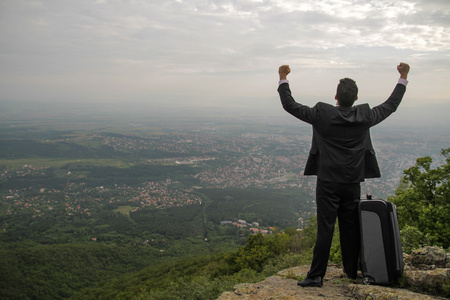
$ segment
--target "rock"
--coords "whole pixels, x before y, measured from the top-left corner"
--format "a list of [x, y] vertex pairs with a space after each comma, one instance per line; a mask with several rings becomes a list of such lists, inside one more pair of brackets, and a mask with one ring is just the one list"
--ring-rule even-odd
[[450, 253], [447, 253], [446, 256], [446, 264], [445, 268], [450, 268]]
[[445, 250], [437, 247], [426, 247], [420, 249], [414, 250], [408, 258], [404, 260], [405, 264], [405, 268], [406, 282], [408, 287], [414, 290], [433, 294], [437, 295], [441, 295], [446, 293], [444, 286], [449, 285], [450, 273], [450, 269], [448, 268], [449, 262], [449, 253], [446, 253]]
[[407, 266], [411, 265], [411, 256], [405, 253], [403, 253], [403, 259], [405, 266]]
[[443, 298], [418, 293], [405, 289], [401, 289], [382, 286], [369, 285], [351, 284], [350, 283], [348, 287], [355, 299], [366, 300], [412, 300], [410, 299], [419, 300], [430, 300], [441, 299]]
[[450, 275], [450, 270], [443, 268], [438, 268], [431, 270], [413, 270], [405, 271], [406, 275], [406, 279], [407, 283], [412, 289], [425, 292], [430, 293], [437, 295], [442, 295], [444, 292], [444, 285], [449, 283]]
[[426, 247], [415, 251], [410, 255], [404, 254], [405, 271], [402, 286], [409, 289], [387, 286], [363, 285], [360, 280], [353, 280], [346, 278], [342, 278], [342, 268], [334, 265], [329, 265], [326, 274], [323, 287], [319, 288], [314, 287], [304, 288], [297, 286], [297, 280], [306, 276], [310, 266], [302, 266], [291, 268], [281, 271], [276, 275], [267, 278], [263, 281], [256, 283], [249, 283], [236, 285], [233, 292], [225, 292], [217, 300], [286, 299], [300, 299], [340, 299], [389, 300], [393, 299], [397, 300], [410, 299], [424, 300], [445, 299], [438, 296], [448, 296], [449, 291], [444, 289], [450, 286], [449, 254], [442, 249], [435, 247]]
[[410, 256], [411, 260], [410, 261], [411, 265], [420, 269], [446, 268], [447, 257], [448, 255], [445, 250], [437, 247], [424, 247], [426, 248], [421, 248], [413, 251]]
[[296, 300], [323, 299], [344, 300], [353, 299], [351, 294], [346, 285], [339, 282], [329, 283], [330, 279], [332, 281], [332, 275], [341, 274], [342, 270], [331, 267], [324, 280], [325, 282], [323, 287], [319, 288], [318, 287], [304, 288], [297, 286], [297, 280], [284, 276], [305, 276], [310, 266], [302, 266], [284, 270], [273, 276], [267, 278], [263, 281], [251, 284], [239, 284], [234, 287], [234, 292], [225, 292], [216, 300], [224, 300], [277, 299]]
[[437, 300], [442, 298], [435, 296], [426, 295], [404, 289], [380, 286], [357, 284], [358, 281], [340, 278], [342, 273], [341, 268], [329, 267], [326, 275], [324, 279], [324, 284], [322, 288], [314, 287], [304, 288], [297, 286], [297, 280], [290, 278], [298, 276], [304, 277], [309, 269], [309, 266], [300, 266], [281, 271], [276, 275], [267, 278], [263, 281], [255, 283], [248, 283], [235, 285], [233, 292], [225, 292], [216, 300], [248, 300], [275, 299], [298, 300], [302, 299], [306, 300], [313, 299], [348, 300], [352, 299], [371, 300]]

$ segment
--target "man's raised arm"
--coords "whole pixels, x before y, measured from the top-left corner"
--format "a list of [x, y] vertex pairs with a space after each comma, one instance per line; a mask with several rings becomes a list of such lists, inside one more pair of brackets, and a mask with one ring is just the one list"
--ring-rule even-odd
[[407, 78], [410, 68], [408, 64], [404, 63], [400, 63], [397, 67], [397, 69], [400, 74], [400, 78], [394, 90], [388, 99], [383, 103], [375, 107], [371, 111], [371, 127], [379, 123], [385, 119], [394, 112], [395, 112], [401, 101], [406, 90], [406, 86], [408, 83]]

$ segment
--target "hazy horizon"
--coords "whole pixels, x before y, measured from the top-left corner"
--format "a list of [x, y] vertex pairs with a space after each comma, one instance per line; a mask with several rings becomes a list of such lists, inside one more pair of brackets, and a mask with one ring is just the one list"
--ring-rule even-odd
[[[149, 123], [160, 122], [166, 124], [181, 122], [193, 119], [199, 122], [252, 122], [256, 120], [265, 120], [282, 125], [288, 125], [311, 126], [286, 113], [280, 103], [279, 99], [274, 96], [273, 99], [266, 100], [267, 105], [257, 106], [252, 109], [243, 108], [237, 104], [224, 107], [206, 106], [176, 105], [164, 104], [156, 105], [152, 103], [135, 102], [119, 103], [93, 103], [81, 101], [77, 103], [48, 101], [43, 102], [27, 101], [0, 101], [0, 127], [16, 122], [22, 122], [28, 119], [35, 121], [42, 121], [48, 123], [71, 122], [81, 120], [94, 122], [103, 121], [114, 122], [114, 120], [122, 122], [140, 122]], [[376, 127], [398, 127], [419, 130], [443, 130], [444, 132], [450, 128], [450, 119], [447, 114], [450, 109], [450, 102], [437, 106], [429, 106], [425, 104], [412, 107], [401, 105], [391, 116]]]

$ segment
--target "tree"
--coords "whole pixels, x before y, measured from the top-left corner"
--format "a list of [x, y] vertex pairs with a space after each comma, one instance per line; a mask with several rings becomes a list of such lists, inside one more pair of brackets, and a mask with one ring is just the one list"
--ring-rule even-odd
[[[445, 159], [443, 164], [433, 169], [432, 166], [433, 159], [429, 156], [418, 158], [415, 165], [405, 170], [403, 179], [399, 187], [396, 191], [396, 196], [389, 199], [398, 206], [397, 207], [400, 227], [403, 231], [404, 244], [412, 245], [410, 244], [425, 243], [426, 239], [432, 244], [446, 248], [450, 247], [450, 224], [448, 216], [450, 215], [450, 190], [448, 181], [450, 170], [450, 148], [442, 149], [441, 154]], [[423, 236], [419, 242], [417, 236]], [[414, 232], [414, 236], [410, 236], [410, 232]], [[415, 239], [411, 242], [409, 239]]]

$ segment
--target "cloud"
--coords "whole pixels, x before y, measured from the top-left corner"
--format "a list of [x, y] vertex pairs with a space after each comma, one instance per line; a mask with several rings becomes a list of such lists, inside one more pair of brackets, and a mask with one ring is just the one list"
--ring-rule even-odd
[[[263, 97], [273, 93], [276, 82], [276, 69], [280, 63], [293, 64], [292, 80], [307, 80], [311, 83], [300, 91], [317, 99], [333, 92], [320, 86], [324, 82], [333, 82], [341, 76], [354, 76], [362, 86], [370, 86], [377, 77], [385, 84], [390, 84], [396, 77], [395, 65], [402, 59], [412, 64], [412, 73], [422, 86], [434, 88], [431, 92], [423, 88], [414, 93], [418, 98], [430, 95], [437, 99], [448, 99], [447, 81], [450, 67], [450, 6], [446, 0], [427, 1], [423, 0], [399, 1], [334, 0], [314, 1], [283, 0], [151, 1], [138, 0], [58, 1], [5, 0], [0, 2], [0, 87], [3, 99], [51, 99], [80, 97], [93, 100], [158, 98], [161, 94], [177, 99], [186, 94], [197, 103], [209, 103], [212, 94], [221, 99]], [[373, 88], [374, 97], [386, 93]]]

